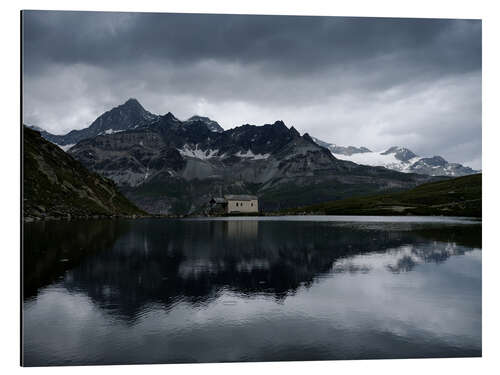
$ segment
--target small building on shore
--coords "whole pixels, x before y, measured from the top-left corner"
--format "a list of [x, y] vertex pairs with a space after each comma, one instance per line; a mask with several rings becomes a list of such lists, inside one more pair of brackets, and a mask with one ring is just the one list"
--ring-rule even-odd
[[211, 199], [210, 201], [211, 207], [213, 212], [226, 213], [226, 214], [237, 213], [258, 213], [258, 197], [251, 195], [225, 195], [223, 198], [217, 197]]

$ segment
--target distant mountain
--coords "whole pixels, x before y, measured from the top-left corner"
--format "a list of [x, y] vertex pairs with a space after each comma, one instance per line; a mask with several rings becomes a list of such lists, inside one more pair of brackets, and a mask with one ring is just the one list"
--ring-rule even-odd
[[367, 153], [371, 152], [368, 148], [364, 147], [360, 147], [350, 146], [346, 147], [340, 146], [322, 141], [318, 138], [312, 137], [313, 141], [317, 144], [328, 149], [333, 153], [336, 154], [345, 155], [349, 156], [358, 153]]
[[156, 120], [159, 116], [151, 113], [144, 109], [140, 103], [135, 99], [131, 98], [124, 103], [106, 112], [97, 118], [89, 127], [79, 130], [73, 130], [64, 135], [55, 135], [45, 131], [37, 126], [30, 126], [32, 129], [41, 131], [41, 135], [46, 139], [60, 146], [66, 146], [62, 149], [67, 149], [82, 140], [104, 134], [111, 134], [134, 128], [146, 123]]
[[[28, 127], [41, 133], [42, 137], [59, 146], [66, 151], [80, 141], [86, 139], [105, 134], [114, 134], [125, 130], [129, 130], [149, 123], [153, 123], [159, 120], [160, 116], [152, 113], [144, 109], [137, 99], [131, 98], [124, 103], [106, 112], [97, 118], [89, 127], [79, 130], [73, 130], [64, 135], [57, 135], [50, 133], [39, 127], [34, 125], [27, 125]], [[189, 126], [192, 124], [201, 122], [210, 130], [214, 132], [223, 132], [224, 130], [217, 122], [205, 117], [195, 115], [184, 122], [185, 126]]]
[[250, 194], [259, 196], [259, 206], [266, 211], [341, 198], [349, 196], [411, 187], [430, 180], [427, 176], [401, 174], [386, 169], [363, 166], [337, 159], [326, 149], [318, 146], [308, 134], [301, 135], [296, 129], [287, 127], [282, 121], [258, 126], [246, 124], [226, 131], [218, 129], [213, 120], [196, 116], [183, 123], [170, 112], [153, 120], [120, 132], [102, 134], [81, 141], [67, 152], [88, 168], [116, 182], [125, 195], [140, 207], [149, 212], [182, 214], [199, 212], [212, 196], [224, 194]]
[[381, 155], [393, 155], [395, 159], [396, 159], [402, 162], [408, 162], [418, 156], [415, 153], [408, 149], [403, 147], [398, 146], [394, 146], [383, 152], [382, 151]]
[[24, 190], [23, 201], [24, 219], [28, 221], [45, 218], [63, 218], [95, 216], [117, 216], [140, 215], [145, 214], [126, 199], [117, 189], [113, 182], [89, 171], [77, 161], [58, 147], [42, 138], [40, 133], [24, 126], [23, 152], [24, 170], [23, 186]]
[[379, 152], [373, 152], [365, 147], [357, 147], [351, 146], [345, 147], [339, 146], [315, 139], [314, 139], [317, 144], [330, 150], [333, 155], [339, 159], [351, 161], [360, 165], [380, 166], [400, 172], [422, 174], [432, 176], [446, 176], [455, 177], [475, 174], [480, 172], [457, 163], [450, 163], [440, 156], [426, 157], [419, 156], [407, 148], [396, 146], [391, 147], [385, 151]]

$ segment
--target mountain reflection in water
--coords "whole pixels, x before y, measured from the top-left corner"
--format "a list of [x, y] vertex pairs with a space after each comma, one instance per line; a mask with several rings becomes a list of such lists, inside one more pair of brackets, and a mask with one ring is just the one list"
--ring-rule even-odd
[[[480, 355], [480, 270], [481, 224], [440, 223], [324, 222], [308, 221], [295, 222], [244, 220], [205, 221], [146, 219], [141, 220], [112, 220], [29, 224], [25, 226], [24, 256], [25, 346], [27, 364], [53, 364], [72, 363], [76, 364], [205, 361], [360, 358], [359, 353], [369, 358]], [[70, 296], [86, 296], [97, 307], [115, 321], [121, 321], [129, 327], [139, 324], [152, 309], [166, 314], [182, 305], [188, 314], [198, 314], [211, 308], [234, 309], [236, 304], [245, 303], [249, 311], [261, 301], [273, 301], [284, 307], [289, 297], [291, 302], [313, 289], [322, 290], [321, 284], [348, 274], [354, 284], [371, 273], [378, 278], [392, 282], [405, 273], [414, 273], [419, 266], [444, 264], [451, 257], [468, 255], [478, 260], [479, 269], [468, 265], [446, 282], [469, 283], [460, 293], [471, 293], [474, 314], [470, 330], [475, 333], [462, 350], [452, 350], [445, 345], [438, 351], [421, 350], [418, 336], [400, 355], [397, 348], [392, 356], [380, 348], [363, 352], [356, 348], [355, 341], [345, 341], [346, 352], [331, 353], [329, 339], [318, 338], [318, 352], [301, 349], [310, 356], [297, 355], [302, 345], [290, 336], [291, 342], [270, 355], [258, 354], [249, 347], [246, 353], [226, 357], [220, 353], [211, 357], [188, 355], [160, 355], [153, 357], [140, 350], [134, 355], [103, 354], [101, 359], [82, 359], [76, 352], [73, 359], [63, 363], [59, 357], [50, 361], [40, 348], [29, 347], [32, 338], [46, 331], [37, 332], [35, 320], [43, 318], [43, 313], [36, 314], [37, 303], [53, 291], [58, 293], [62, 290]], [[332, 297], [349, 290], [338, 278], [337, 289], [314, 303], [323, 304], [333, 303]], [[299, 317], [284, 308], [279, 313], [272, 309], [268, 319], [291, 319], [288, 324]], [[363, 304], [351, 300], [344, 308], [361, 309]], [[323, 307], [315, 313], [314, 306], [309, 306], [307, 314], [317, 319]], [[420, 272], [443, 272], [447, 269], [424, 267]], [[297, 324], [307, 330], [308, 322], [304, 319]], [[327, 326], [335, 323], [335, 317], [321, 317], [330, 321]], [[425, 293], [441, 294], [447, 291], [433, 290]], [[297, 345], [297, 350], [288, 351], [290, 345]], [[383, 339], [383, 331], [374, 328]], [[230, 328], [221, 326], [220, 333]], [[243, 318], [238, 324], [246, 324]]]

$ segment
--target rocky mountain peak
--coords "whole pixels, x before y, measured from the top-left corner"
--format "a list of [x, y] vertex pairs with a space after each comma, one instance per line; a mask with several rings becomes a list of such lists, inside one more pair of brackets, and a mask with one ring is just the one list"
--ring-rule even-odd
[[97, 118], [87, 129], [83, 129], [82, 131], [88, 130], [92, 134], [98, 135], [102, 132], [119, 131], [127, 130], [137, 126], [143, 123], [154, 119], [158, 117], [145, 110], [139, 102], [135, 99], [131, 98], [124, 103], [106, 112]]
[[439, 156], [432, 156], [434, 157], [420, 159], [422, 160], [427, 164], [433, 166], [443, 166], [447, 164], [447, 162], [443, 157]]
[[387, 154], [394, 153], [401, 147], [399, 146], [393, 146], [391, 147], [381, 154]]
[[308, 133], [304, 133], [303, 137], [304, 139], [313, 143], [315, 143], [313, 139]]
[[126, 102], [122, 104], [122, 106], [131, 107], [138, 107], [143, 108], [142, 106], [137, 99], [133, 98], [129, 98]]
[[300, 137], [300, 133], [292, 126], [290, 129], [291, 134], [295, 137]]
[[198, 121], [207, 122], [211, 121], [210, 118], [204, 116], [194, 115], [187, 120], [185, 121], [187, 122]]
[[155, 116], [150, 113], [146, 110], [144, 108], [138, 100], [134, 98], [131, 98], [122, 104], [117, 106], [106, 112], [99, 117], [112, 115], [125, 117], [126, 116], [130, 116], [131, 118], [140, 117], [147, 118], [151, 116]]
[[195, 122], [201, 122], [205, 124], [211, 132], [223, 132], [224, 130], [216, 121], [212, 120], [208, 117], [201, 116], [197, 115], [194, 115], [184, 122], [187, 126]]
[[180, 120], [175, 117], [171, 112], [169, 112], [163, 116], [162, 117], [162, 118], [167, 120], [172, 121], [180, 122]]
[[382, 155], [394, 154], [395, 158], [402, 161], [407, 161], [418, 156], [415, 153], [408, 149], [400, 146], [393, 146], [381, 154]]
[[74, 145], [82, 140], [97, 136], [113, 134], [114, 133], [136, 128], [158, 119], [159, 116], [151, 113], [144, 109], [137, 99], [129, 98], [126, 102], [115, 107], [102, 114], [93, 121], [91, 125], [86, 128], [78, 130], [73, 130], [64, 135], [57, 135], [46, 132], [42, 134], [44, 138], [60, 146]]
[[273, 125], [276, 126], [285, 127], [286, 129], [286, 127], [285, 123], [281, 120], [276, 120], [278, 121], [275, 121]]

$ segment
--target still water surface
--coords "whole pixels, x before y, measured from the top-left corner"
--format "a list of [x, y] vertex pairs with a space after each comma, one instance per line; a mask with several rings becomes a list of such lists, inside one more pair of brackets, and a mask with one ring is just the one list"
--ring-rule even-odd
[[448, 218], [324, 217], [259, 218], [212, 220], [179, 220], [157, 219], [33, 223], [25, 225], [23, 333], [23, 360], [27, 366], [51, 365], [302, 360], [481, 356], [481, 222]]

